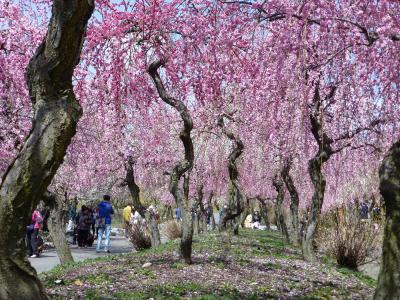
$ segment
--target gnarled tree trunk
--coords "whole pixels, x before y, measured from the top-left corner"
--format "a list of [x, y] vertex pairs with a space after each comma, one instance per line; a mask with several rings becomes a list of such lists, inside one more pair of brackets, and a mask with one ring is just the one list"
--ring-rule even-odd
[[[234, 142], [234, 146], [228, 158], [228, 166], [229, 178], [227, 198], [227, 208], [222, 210], [219, 225], [219, 231], [226, 231], [228, 221], [233, 221], [240, 216], [244, 208], [244, 204], [246, 198], [241, 187], [239, 180], [239, 174], [236, 163], [238, 158], [240, 157], [244, 149], [244, 145], [240, 138], [236, 136], [231, 132], [226, 129], [224, 123], [224, 116], [232, 120], [231, 116], [227, 115], [222, 115], [218, 121], [218, 125], [222, 130], [225, 136], [233, 142]], [[238, 235], [238, 223], [240, 220], [234, 224], [234, 233]]]
[[158, 225], [155, 214], [151, 211], [149, 211], [146, 207], [141, 204], [140, 199], [140, 189], [135, 180], [134, 171], [134, 160], [130, 155], [125, 163], [126, 176], [124, 184], [128, 186], [129, 191], [132, 198], [132, 203], [135, 208], [138, 211], [142, 218], [145, 218], [150, 233], [151, 243], [152, 248], [157, 247], [161, 244], [161, 240]]
[[277, 226], [280, 231], [283, 235], [287, 243], [288, 241], [289, 243], [289, 235], [284, 217], [282, 207], [284, 199], [284, 184], [282, 178], [277, 174], [273, 179], [273, 185], [275, 188], [277, 192], [276, 203], [276, 218]]
[[267, 199], [264, 199], [260, 196], [259, 196], [255, 198], [259, 201], [261, 207], [260, 211], [262, 219], [263, 218], [267, 229], [269, 230], [271, 229], [270, 225], [270, 221], [268, 215]]
[[211, 207], [211, 214], [210, 218], [211, 226], [212, 230], [215, 230], [216, 228], [216, 222], [214, 216], [214, 211], [212, 201], [212, 199], [214, 195], [213, 191], [211, 191], [207, 201], [209, 207]]
[[386, 220], [384, 233], [383, 250], [382, 264], [379, 275], [377, 287], [374, 298], [376, 300], [389, 300], [400, 299], [400, 142], [396, 142], [391, 148], [384, 159], [379, 171], [380, 181], [380, 191], [384, 200], [386, 215]]
[[[325, 190], [326, 181], [322, 172], [324, 164], [335, 154], [339, 152], [343, 149], [352, 145], [348, 140], [360, 133], [366, 131], [371, 130], [383, 121], [379, 119], [373, 120], [368, 126], [356, 128], [352, 131], [345, 132], [335, 139], [332, 139], [327, 133], [323, 125], [325, 110], [334, 99], [335, 92], [337, 87], [332, 86], [328, 95], [323, 100], [320, 95], [319, 84], [319, 79], [315, 85], [315, 89], [311, 107], [310, 116], [311, 133], [313, 134], [314, 138], [318, 145], [318, 151], [314, 157], [309, 160], [308, 169], [309, 173], [314, 189], [311, 206], [308, 214], [307, 223], [305, 227], [305, 232], [303, 232], [302, 243], [303, 257], [308, 260], [315, 260], [315, 255], [313, 247], [313, 242], [317, 227], [318, 219], [320, 215], [323, 203]], [[333, 147], [336, 142], [341, 142], [341, 146], [337, 147]]]
[[307, 221], [305, 231], [303, 235], [302, 248], [303, 257], [308, 260], [315, 260], [315, 253], [313, 247], [313, 243], [318, 221], [320, 215], [324, 197], [326, 181], [322, 172], [322, 165], [324, 161], [318, 154], [317, 156], [310, 160], [308, 168], [312, 183], [314, 187], [314, 193], [313, 193], [311, 206], [308, 212]]
[[180, 253], [183, 260], [188, 264], [192, 263], [191, 255], [192, 251], [193, 224], [191, 211], [188, 196], [188, 180], [184, 180], [183, 188], [178, 185], [183, 175], [192, 169], [194, 160], [194, 151], [191, 136], [191, 131], [193, 128], [193, 122], [189, 112], [185, 104], [181, 101], [169, 96], [158, 73], [158, 69], [165, 63], [158, 59], [149, 66], [148, 71], [154, 82], [160, 97], [163, 101], [177, 110], [182, 118], [183, 123], [183, 127], [180, 133], [180, 138], [183, 144], [185, 152], [184, 159], [177, 163], [170, 173], [169, 191], [173, 196], [176, 202], [177, 206], [181, 208], [182, 214], [182, 236], [180, 246]]
[[201, 184], [197, 186], [197, 194], [198, 200], [197, 198], [199, 209], [198, 217], [199, 221], [198, 229], [198, 233], [207, 232], [207, 213], [204, 206], [203, 199], [204, 195], [203, 192], [203, 188], [204, 188], [203, 184]]
[[299, 198], [297, 190], [295, 186], [292, 178], [290, 174], [290, 170], [292, 162], [291, 158], [287, 158], [289, 159], [285, 159], [283, 169], [282, 167], [281, 174], [282, 178], [286, 186], [291, 198], [290, 209], [290, 224], [289, 228], [290, 240], [292, 244], [298, 245], [301, 241], [299, 221]]
[[32, 128], [21, 150], [4, 175], [0, 188], [0, 299], [47, 299], [45, 292], [34, 270], [26, 259], [26, 253], [23, 239], [32, 210], [39, 202], [63, 160], [67, 148], [76, 130], [76, 124], [81, 114], [81, 108], [73, 93], [72, 78], [74, 67], [78, 63], [87, 23], [94, 8], [94, 0], [55, 0], [53, 4], [52, 13], [46, 37], [29, 63], [27, 74], [29, 93], [33, 106], [34, 114]]
[[65, 192], [65, 197], [64, 199], [58, 195], [54, 194], [55, 193], [46, 192], [43, 198], [46, 204], [50, 210], [50, 215], [48, 220], [48, 224], [49, 232], [61, 264], [66, 264], [74, 261], [72, 254], [68, 245], [65, 233], [65, 228], [68, 211], [67, 204], [67, 192]]

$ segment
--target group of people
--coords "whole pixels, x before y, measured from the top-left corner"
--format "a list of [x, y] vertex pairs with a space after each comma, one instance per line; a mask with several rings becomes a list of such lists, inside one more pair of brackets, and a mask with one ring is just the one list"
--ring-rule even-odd
[[[209, 205], [205, 207], [204, 212], [206, 219], [207, 224], [209, 225], [211, 224], [211, 220], [213, 216], [213, 210], [212, 206]], [[175, 208], [175, 218], [177, 222], [181, 222], [182, 218], [182, 212], [180, 207], [176, 207], [178, 208]], [[191, 211], [192, 219], [194, 220], [196, 217], [201, 215], [201, 211], [199, 210], [196, 211], [196, 210], [192, 208]]]
[[[129, 238], [129, 231], [131, 227], [131, 226], [135, 225], [142, 226], [147, 226], [146, 221], [141, 215], [138, 210], [140, 208], [136, 208], [133, 204], [128, 204], [123, 210], [123, 216], [125, 235], [126, 238]], [[159, 223], [160, 221], [160, 215], [156, 207], [152, 205], [150, 205], [146, 210], [152, 215], [154, 216], [156, 222]]]
[[[103, 250], [109, 253], [110, 251], [110, 239], [112, 216], [115, 213], [111, 203], [111, 199], [110, 195], [104, 195], [102, 201], [95, 207], [83, 205], [77, 214], [75, 205], [71, 205], [69, 209], [69, 222], [66, 230], [73, 232], [73, 244], [78, 244], [78, 247], [84, 248], [85, 247], [91, 247], [96, 239], [97, 239], [96, 251], [99, 252]], [[102, 244], [104, 240], [104, 249]]]

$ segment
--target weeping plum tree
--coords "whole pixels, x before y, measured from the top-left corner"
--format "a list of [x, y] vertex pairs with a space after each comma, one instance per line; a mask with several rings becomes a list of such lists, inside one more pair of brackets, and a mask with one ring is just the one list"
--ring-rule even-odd
[[[358, 134], [365, 131], [369, 131], [382, 122], [379, 118], [373, 121], [367, 126], [357, 128], [352, 131], [348, 131], [343, 133], [334, 139], [328, 135], [326, 129], [323, 125], [323, 121], [325, 117], [326, 110], [334, 100], [335, 93], [337, 86], [331, 86], [329, 92], [326, 97], [322, 98], [320, 94], [320, 83], [318, 79], [315, 85], [314, 93], [310, 109], [310, 115], [311, 131], [314, 138], [318, 145], [318, 150], [314, 157], [309, 160], [308, 165], [308, 171], [314, 189], [311, 204], [308, 215], [305, 231], [302, 238], [302, 247], [303, 257], [308, 260], [315, 260], [315, 253], [313, 247], [313, 242], [317, 227], [318, 220], [320, 215], [324, 199], [326, 180], [323, 171], [323, 166], [334, 154], [338, 153], [347, 147], [351, 147], [351, 139]], [[335, 144], [343, 141], [347, 141], [339, 146], [334, 148]]]
[[384, 234], [382, 263], [379, 275], [377, 287], [374, 298], [375, 300], [392, 299], [400, 299], [400, 211], [400, 142], [396, 142], [391, 148], [385, 157], [379, 170], [380, 184], [380, 191], [383, 197], [384, 201], [386, 216], [386, 220]]
[[[227, 197], [227, 205], [226, 209], [223, 209], [221, 214], [219, 226], [219, 230], [222, 231], [226, 230], [227, 222], [231, 220], [233, 221], [240, 216], [244, 209], [245, 202], [246, 198], [243, 192], [239, 179], [239, 173], [237, 167], [237, 160], [242, 154], [244, 149], [244, 145], [240, 138], [232, 133], [232, 132], [226, 129], [224, 122], [224, 118], [233, 119], [230, 115], [225, 114], [220, 117], [218, 121], [218, 125], [222, 130], [223, 134], [230, 140], [235, 144], [228, 158], [228, 165], [229, 179]], [[238, 220], [234, 226], [234, 233], [237, 234], [238, 232]]]
[[150, 235], [151, 239], [151, 243], [152, 247], [158, 247], [161, 243], [160, 234], [157, 221], [154, 212], [149, 210], [144, 206], [142, 204], [140, 200], [140, 188], [137, 184], [135, 180], [134, 166], [135, 162], [132, 156], [128, 156], [125, 163], [126, 176], [124, 181], [121, 185], [127, 185], [132, 199], [132, 204], [142, 217], [146, 219], [146, 221], [149, 226]]
[[270, 222], [268, 214], [268, 211], [267, 200], [269, 200], [260, 196], [257, 196], [256, 198], [260, 204], [260, 209], [262, 219], [263, 218], [267, 229], [270, 230]]
[[[159, 68], [164, 65], [164, 61], [158, 60], [150, 64], [148, 71], [155, 85], [160, 98], [166, 103], [178, 111], [183, 121], [183, 127], [179, 134], [184, 147], [184, 158], [176, 164], [170, 173], [169, 191], [173, 196], [176, 202], [177, 206], [181, 208], [182, 212], [182, 236], [180, 246], [180, 253], [183, 260], [188, 264], [192, 263], [191, 255], [192, 251], [193, 223], [191, 213], [191, 206], [188, 197], [188, 188], [184, 188], [189, 186], [189, 177], [184, 174], [192, 169], [194, 160], [194, 153], [193, 144], [191, 136], [191, 131], [193, 128], [193, 122], [188, 109], [183, 102], [170, 96], [167, 92], [158, 72]], [[179, 186], [182, 177], [184, 177], [183, 188]]]
[[292, 178], [290, 174], [290, 170], [292, 163], [292, 158], [288, 156], [284, 161], [283, 167], [281, 171], [281, 176], [290, 195], [291, 200], [290, 205], [290, 213], [289, 232], [290, 242], [296, 245], [301, 243], [299, 220], [298, 212], [299, 208], [299, 198], [297, 190]]
[[76, 124], [82, 112], [73, 92], [72, 79], [73, 71], [79, 60], [87, 24], [94, 8], [94, 0], [81, 1], [77, 0], [54, 0], [51, 17], [46, 36], [29, 63], [27, 71], [27, 81], [34, 114], [32, 128], [20, 152], [4, 174], [0, 188], [0, 299], [48, 299], [34, 269], [25, 258], [26, 254], [23, 239], [32, 210], [39, 202], [62, 162], [68, 146], [76, 130]]

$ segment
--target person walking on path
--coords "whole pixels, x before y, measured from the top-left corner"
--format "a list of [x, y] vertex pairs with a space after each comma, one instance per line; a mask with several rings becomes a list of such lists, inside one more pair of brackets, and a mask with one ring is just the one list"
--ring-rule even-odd
[[85, 247], [88, 245], [87, 241], [89, 234], [90, 229], [92, 222], [92, 217], [90, 213], [89, 209], [87, 206], [83, 205], [81, 211], [79, 215], [78, 228], [78, 234], [77, 239], [78, 243], [78, 247]]
[[43, 218], [38, 210], [34, 210], [32, 214], [31, 220], [31, 224], [27, 226], [27, 246], [29, 253], [30, 258], [35, 258], [39, 256], [38, 245], [38, 241], [39, 241], [38, 237], [40, 226], [40, 225], [43, 221]]
[[123, 217], [125, 233], [125, 237], [128, 238], [128, 234], [130, 223], [130, 221], [132, 213], [132, 206], [128, 204], [123, 210]]
[[104, 195], [102, 200], [98, 205], [98, 235], [96, 251], [100, 252], [102, 240], [104, 235], [105, 242], [104, 249], [105, 252], [109, 253], [110, 241], [111, 223], [112, 219], [111, 215], [114, 215], [114, 211], [111, 202], [110, 204], [111, 197], [108, 195]]

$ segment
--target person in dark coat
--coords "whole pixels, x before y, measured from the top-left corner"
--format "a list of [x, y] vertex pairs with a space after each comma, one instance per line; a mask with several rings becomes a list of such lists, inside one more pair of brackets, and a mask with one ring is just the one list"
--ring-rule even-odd
[[79, 214], [79, 218], [77, 226], [78, 230], [78, 234], [77, 238], [79, 247], [84, 247], [88, 246], [87, 241], [92, 223], [92, 216], [90, 212], [89, 208], [84, 205], [83, 205], [80, 213]]

